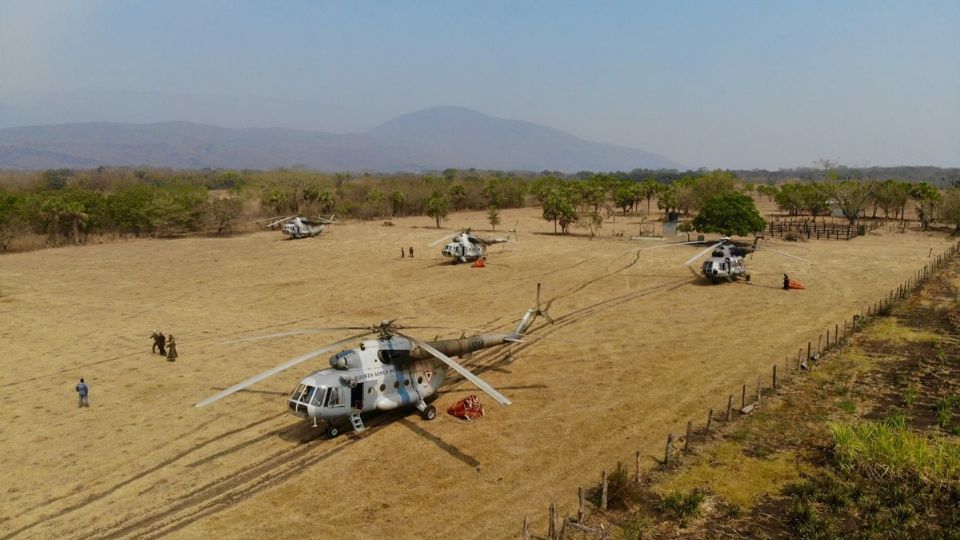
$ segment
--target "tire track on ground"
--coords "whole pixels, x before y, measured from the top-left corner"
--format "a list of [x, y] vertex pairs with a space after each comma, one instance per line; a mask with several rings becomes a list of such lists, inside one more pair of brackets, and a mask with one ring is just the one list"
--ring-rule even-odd
[[[274, 415], [232, 430], [197, 444], [168, 458], [149, 468], [123, 480], [104, 490], [66, 507], [55, 513], [43, 516], [1, 537], [0, 540], [7, 540], [33, 528], [40, 524], [50, 520], [59, 518], [82, 509], [87, 506], [109, 496], [118, 490], [128, 485], [168, 466], [202, 448], [225, 437], [241, 432], [276, 418], [281, 415]], [[34, 509], [41, 508], [46, 505], [42, 505]]]
[[93, 531], [92, 535], [105, 540], [114, 539], [129, 535], [133, 535], [139, 538], [156, 538], [182, 528], [202, 518], [221, 511], [266, 489], [282, 483], [296, 475], [301, 474], [310, 467], [341, 452], [375, 432], [382, 426], [367, 429], [366, 435], [353, 437], [317, 454], [312, 453], [316, 445], [310, 444], [323, 434], [318, 434], [312, 438], [293, 447], [284, 449], [254, 463], [240, 468], [222, 477], [212, 481], [184, 495], [165, 508], [132, 522], [127, 518], [120, 528], [107, 531]]

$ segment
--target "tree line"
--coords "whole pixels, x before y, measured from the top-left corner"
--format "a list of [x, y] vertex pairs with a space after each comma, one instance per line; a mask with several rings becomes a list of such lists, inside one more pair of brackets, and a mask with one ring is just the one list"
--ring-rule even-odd
[[[555, 233], [566, 234], [575, 226], [595, 235], [614, 211], [651, 214], [653, 202], [660, 211], [679, 215], [730, 216], [730, 208], [739, 208], [746, 224], [716, 228], [707, 217], [683, 222], [680, 229], [733, 234], [735, 230], [758, 231], [752, 197], [769, 198], [790, 215], [808, 214], [815, 217], [836, 208], [852, 223], [868, 214], [903, 220], [910, 200], [924, 229], [937, 220], [960, 226], [960, 192], [955, 188], [942, 190], [929, 183], [898, 180], [866, 180], [848, 175], [849, 169], [838, 168], [824, 172], [820, 181], [793, 181], [778, 185], [749, 183], [730, 171], [650, 171], [638, 169], [628, 172], [563, 174], [552, 170], [533, 173], [450, 169], [425, 174], [328, 174], [302, 170], [247, 171], [102, 168], [86, 170], [61, 169], [30, 172], [0, 172], [0, 251], [6, 250], [12, 241], [27, 234], [44, 235], [46, 245], [79, 244], [96, 234], [166, 237], [188, 234], [224, 234], [250, 227], [250, 221], [261, 217], [334, 214], [346, 219], [388, 219], [395, 216], [428, 215], [438, 227], [451, 211], [485, 210], [494, 229], [500, 222], [499, 209], [540, 204], [543, 218], [553, 224]], [[719, 196], [724, 206], [702, 211]]]

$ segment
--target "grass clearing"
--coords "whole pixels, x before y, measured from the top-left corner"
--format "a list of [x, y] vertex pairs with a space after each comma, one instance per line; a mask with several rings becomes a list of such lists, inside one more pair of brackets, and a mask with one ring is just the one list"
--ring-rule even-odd
[[689, 492], [699, 487], [745, 510], [751, 508], [763, 494], [779, 491], [783, 486], [800, 479], [803, 469], [801, 463], [793, 452], [780, 452], [763, 459], [744, 455], [742, 447], [738, 444], [729, 442], [710, 449], [699, 461], [696, 465], [686, 468], [657, 486], [656, 491], [663, 495], [673, 492]]

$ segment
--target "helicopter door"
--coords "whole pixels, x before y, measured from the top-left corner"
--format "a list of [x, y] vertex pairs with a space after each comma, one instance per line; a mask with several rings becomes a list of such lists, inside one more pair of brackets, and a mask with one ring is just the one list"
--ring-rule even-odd
[[363, 409], [363, 383], [358, 383], [351, 388], [351, 407], [355, 409]]

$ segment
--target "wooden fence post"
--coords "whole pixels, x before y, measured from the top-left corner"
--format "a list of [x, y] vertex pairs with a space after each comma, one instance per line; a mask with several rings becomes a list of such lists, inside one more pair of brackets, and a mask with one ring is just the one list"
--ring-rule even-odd
[[732, 417], [732, 405], [733, 395], [731, 394], [728, 398], [728, 402], [726, 414], [726, 421], [731, 421]]
[[713, 415], [714, 415], [714, 410], [711, 408], [708, 413], [708, 416], [706, 424], [705, 433], [709, 433], [711, 427]]
[[664, 461], [664, 466], [669, 465], [669, 460], [672, 449], [673, 441], [673, 435], [671, 432], [668, 436], [666, 444], [665, 456]]
[[811, 352], [812, 342], [810, 341], [808, 341], [807, 354], [807, 360], [809, 360], [811, 356]]
[[759, 404], [761, 400], [762, 392], [762, 376], [758, 375], [757, 382], [757, 394], [756, 403]]
[[828, 329], [826, 335], [826, 348], [829, 349], [830, 347], [830, 329]]
[[777, 388], [777, 366], [773, 364], [772, 377], [772, 387], [775, 392]]
[[636, 465], [635, 480], [637, 484], [641, 484], [640, 461], [641, 452], [637, 450], [635, 454], [636, 460]]
[[602, 474], [601, 491], [601, 510], [606, 511], [607, 509], [608, 480], [607, 472], [603, 470]]
[[834, 342], [835, 346], [839, 345], [839, 324], [835, 322]]
[[742, 387], [741, 405], [741, 409], [745, 408], [746, 404], [745, 402], [746, 392], [746, 386], [745, 383]]
[[529, 522], [529, 518], [526, 516], [524, 516], [523, 526], [523, 530], [522, 535], [523, 533], [523, 540], [530, 540]]
[[556, 517], [557, 512], [555, 503], [551, 503], [549, 507], [549, 514], [548, 518], [549, 522], [548, 527], [548, 532], [547, 536], [549, 540], [557, 540]]

